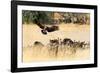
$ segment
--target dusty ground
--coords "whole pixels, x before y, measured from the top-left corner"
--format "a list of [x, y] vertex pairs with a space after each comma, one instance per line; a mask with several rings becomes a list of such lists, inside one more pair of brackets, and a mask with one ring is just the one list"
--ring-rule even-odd
[[64, 52], [59, 52], [58, 56], [56, 57], [52, 55], [50, 55], [50, 53], [48, 51], [47, 47], [40, 48], [39, 46], [35, 47], [33, 46], [35, 45], [33, 45], [35, 41], [39, 41], [43, 43], [44, 45], [48, 45], [46, 44], [48, 43], [50, 39], [54, 39], [55, 38], [57, 39], [58, 37], [62, 39], [67, 38], [71, 38], [72, 40], [81, 41], [89, 42], [90, 40], [90, 26], [88, 25], [82, 25], [66, 24], [68, 25], [64, 24], [59, 25], [60, 29], [61, 30], [53, 32], [46, 34], [48, 35], [44, 35], [41, 33], [41, 29], [36, 25], [28, 24], [29, 25], [23, 24], [23, 62], [27, 62], [42, 61], [46, 61], [61, 60], [82, 60], [89, 59], [90, 55], [90, 51], [89, 47], [88, 49], [83, 49], [85, 50], [78, 49], [75, 54], [70, 54], [70, 51], [68, 50], [66, 50], [66, 52], [68, 54], [64, 54]]

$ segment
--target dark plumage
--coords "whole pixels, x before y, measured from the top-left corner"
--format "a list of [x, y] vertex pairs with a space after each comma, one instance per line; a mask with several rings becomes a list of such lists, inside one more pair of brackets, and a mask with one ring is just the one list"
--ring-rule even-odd
[[35, 22], [42, 30], [40, 31], [44, 34], [47, 34], [47, 32], [52, 32], [60, 29], [59, 28], [58, 26], [53, 26], [49, 27], [41, 24], [41, 23], [36, 20]]

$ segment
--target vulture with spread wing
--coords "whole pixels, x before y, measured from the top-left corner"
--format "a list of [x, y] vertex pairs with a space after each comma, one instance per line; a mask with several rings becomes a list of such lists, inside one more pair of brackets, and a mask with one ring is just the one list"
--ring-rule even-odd
[[36, 20], [35, 19], [35, 23], [43, 30], [41, 30], [42, 34], [45, 34], [46, 36], [47, 32], [53, 32], [59, 30], [59, 27], [54, 25], [50, 27], [46, 26], [42, 24]]

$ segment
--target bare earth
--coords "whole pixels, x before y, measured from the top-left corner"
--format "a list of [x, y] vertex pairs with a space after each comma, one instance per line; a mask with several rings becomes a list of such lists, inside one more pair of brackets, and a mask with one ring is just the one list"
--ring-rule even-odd
[[88, 25], [82, 25], [66, 24], [68, 25], [64, 24], [60, 24], [59, 27], [60, 29], [57, 31], [46, 34], [48, 35], [44, 35], [41, 33], [41, 29], [36, 25], [31, 24], [27, 24], [29, 25], [23, 24], [23, 38], [22, 36], [23, 40], [23, 62], [27, 62], [42, 61], [47, 61], [62, 60], [85, 60], [90, 58], [90, 48], [82, 50], [83, 49], [79, 49], [75, 52], [77, 53], [72, 54], [71, 55], [70, 50], [62, 51], [64, 52], [60, 51], [59, 51], [58, 55], [56, 58], [53, 54], [52, 56], [52, 53], [50, 54], [47, 47], [42, 47], [42, 48], [38, 46], [36, 47], [35, 48], [34, 43], [35, 41], [39, 41], [41, 42], [45, 45], [47, 45], [50, 39], [57, 39], [58, 37], [62, 39], [67, 38], [71, 38], [72, 40], [81, 41], [89, 42], [90, 40], [90, 26]]

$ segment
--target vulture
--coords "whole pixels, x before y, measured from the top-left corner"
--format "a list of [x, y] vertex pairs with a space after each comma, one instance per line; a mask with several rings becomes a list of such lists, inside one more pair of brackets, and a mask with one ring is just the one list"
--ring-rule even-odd
[[59, 30], [59, 27], [54, 25], [50, 27], [44, 25], [39, 22], [40, 21], [35, 20], [36, 25], [38, 25], [41, 29], [42, 34], [46, 35], [48, 31], [49, 32], [53, 32]]

